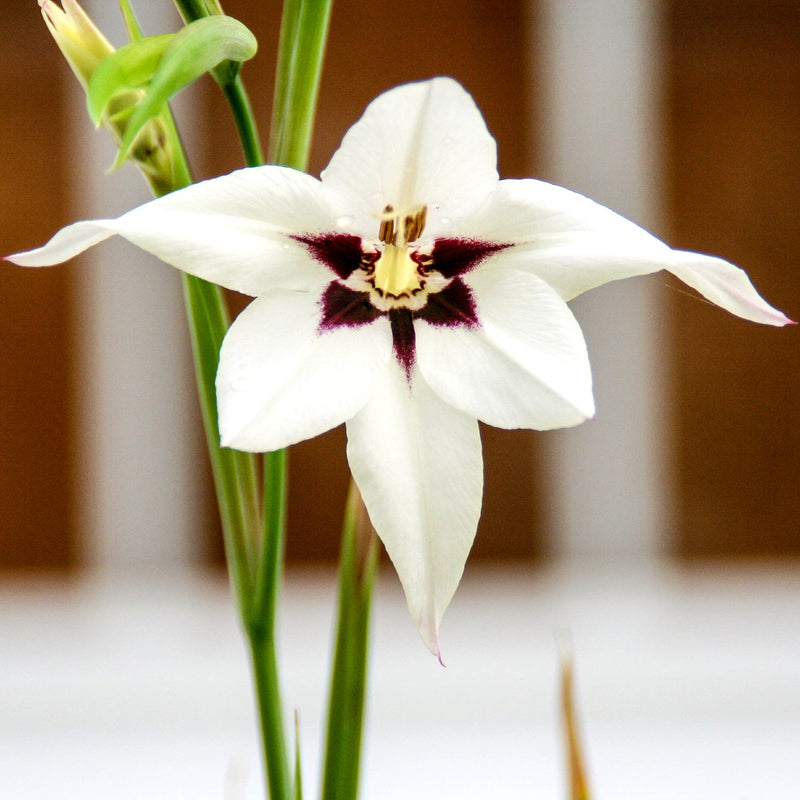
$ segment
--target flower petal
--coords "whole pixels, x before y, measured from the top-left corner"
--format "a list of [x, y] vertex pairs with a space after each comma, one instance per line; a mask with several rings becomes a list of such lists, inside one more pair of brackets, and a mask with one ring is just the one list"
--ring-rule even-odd
[[667, 269], [712, 302], [738, 316], [759, 323], [777, 326], [792, 324], [791, 320], [782, 313], [768, 304], [758, 294], [746, 273], [723, 259], [685, 251], [673, 251]]
[[501, 241], [514, 244], [548, 242], [552, 239], [559, 241], [564, 235], [571, 236], [577, 233], [598, 233], [641, 248], [650, 245], [663, 249], [666, 245], [639, 226], [606, 207], [578, 193], [559, 186], [535, 179], [501, 180], [473, 218], [466, 223], [469, 235], [494, 241]]
[[46, 245], [33, 250], [17, 253], [3, 258], [7, 261], [25, 267], [33, 267], [48, 266], [61, 263], [70, 259], [99, 243], [104, 241], [116, 233], [113, 220], [92, 220], [78, 222], [65, 227], [55, 234]]
[[392, 344], [388, 324], [384, 318], [360, 327], [343, 327], [320, 332], [319, 293], [274, 292], [254, 300], [235, 320], [223, 342], [217, 379], [220, 432], [223, 445], [254, 452], [273, 451], [322, 433], [348, 420], [364, 406], [391, 356]]
[[63, 262], [113, 234], [118, 234], [179, 269], [254, 297], [272, 288], [309, 289], [322, 285], [332, 277], [323, 266], [311, 258], [302, 244], [288, 238], [288, 234], [330, 229], [335, 225], [321, 195], [319, 181], [303, 173], [281, 167], [269, 166], [241, 170], [225, 176], [200, 183], [137, 207], [116, 219], [79, 222], [60, 231], [42, 248], [13, 256], [9, 260], [24, 266], [37, 266]]
[[370, 103], [360, 120], [349, 130], [322, 176], [324, 187], [342, 200], [342, 213], [350, 216], [351, 230], [365, 237], [376, 238], [377, 218], [389, 204], [398, 210], [424, 203], [428, 208], [426, 234], [437, 235], [474, 210], [497, 184], [496, 146], [474, 101], [458, 83], [448, 78], [437, 78], [426, 82], [403, 85], [386, 92]]
[[567, 300], [607, 282], [668, 269], [713, 302], [738, 316], [763, 324], [783, 325], [790, 321], [760, 297], [743, 271], [721, 259], [700, 254], [674, 250], [639, 226], [601, 205], [575, 192], [539, 180], [502, 180], [477, 214], [463, 226], [478, 238], [516, 245], [499, 252], [492, 260], [492, 265], [513, 267], [531, 272], [542, 278]]
[[666, 245], [658, 249], [630, 247], [624, 242], [596, 234], [577, 234], [569, 239], [547, 241], [543, 238], [534, 245], [519, 246], [500, 252], [487, 266], [525, 271], [542, 279], [565, 300], [570, 300], [586, 291], [612, 281], [659, 271], [665, 268], [671, 259], [671, 252]]
[[400, 577], [412, 617], [430, 651], [439, 656], [438, 626], [459, 582], [475, 533], [480, 513], [483, 475], [479, 429], [475, 420], [443, 403], [417, 373], [410, 388], [404, 371], [392, 361], [369, 403], [347, 424], [349, 464], [372, 521]]
[[478, 326], [438, 326], [419, 321], [417, 325], [417, 359], [420, 370], [432, 389], [444, 400], [464, 412], [496, 427], [547, 429], [577, 425], [594, 414], [591, 374], [585, 343], [579, 325], [564, 301], [537, 276], [515, 270], [479, 268], [462, 279], [473, 288]]

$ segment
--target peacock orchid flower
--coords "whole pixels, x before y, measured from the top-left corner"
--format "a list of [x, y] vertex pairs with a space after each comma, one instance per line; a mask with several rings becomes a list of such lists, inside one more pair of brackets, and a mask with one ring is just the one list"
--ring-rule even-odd
[[585, 291], [612, 280], [667, 269], [727, 311], [763, 324], [783, 325], [790, 321], [760, 298], [744, 272], [719, 258], [673, 250], [631, 222], [576, 193], [536, 180], [498, 180], [495, 143], [470, 95], [452, 79], [440, 78], [394, 88], [374, 100], [348, 134], [320, 179], [277, 165], [246, 169], [192, 186], [136, 208], [116, 219], [79, 222], [60, 231], [45, 247], [10, 257], [21, 266], [61, 263], [116, 233], [179, 269], [256, 298], [232, 324], [222, 346], [217, 381], [220, 432], [223, 445], [249, 451], [273, 451], [347, 423], [347, 457], [372, 521], [400, 576], [411, 614], [427, 646], [437, 654], [439, 624], [457, 586], [476, 531], [482, 497], [482, 458], [478, 420], [500, 428], [552, 429], [579, 424], [594, 414], [590, 367], [583, 335], [566, 302]]

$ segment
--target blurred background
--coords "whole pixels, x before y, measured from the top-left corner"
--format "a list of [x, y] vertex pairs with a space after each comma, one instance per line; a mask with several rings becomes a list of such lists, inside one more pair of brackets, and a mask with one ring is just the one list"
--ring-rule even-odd
[[[537, 176], [583, 192], [649, 227], [676, 247], [715, 253], [745, 268], [763, 295], [794, 318], [800, 317], [800, 205], [800, 17], [795, 3], [775, 0], [668, 0], [646, 3], [455, 0], [441, 5], [413, 0], [397, 4], [341, 2], [335, 6], [310, 171], [318, 173], [371, 97], [395, 84], [438, 74], [454, 75], [473, 94], [498, 142], [502, 177]], [[551, 557], [792, 557], [800, 553], [800, 410], [794, 384], [800, 363], [796, 331], [764, 328], [728, 316], [661, 274], [599, 289], [573, 303], [586, 332], [597, 386], [598, 418], [577, 430], [544, 434], [483, 429], [486, 464], [485, 510], [475, 548], [476, 558], [536, 560]], [[0, 273], [0, 569], [72, 571], [85, 565], [219, 564], [221, 546], [193, 391], [177, 276], [123, 244], [115, 242], [68, 266], [38, 271], [5, 267]], [[77, 217], [117, 214], [148, 197], [131, 168], [106, 176], [113, 155], [104, 134], [91, 131], [82, 96], [31, 2], [4, 2], [0, 38], [0, 252], [31, 248]], [[347, 478], [342, 429], [292, 449], [289, 558], [300, 562], [334, 558]], [[210, 177], [242, 165], [234, 134], [216, 85], [207, 79], [177, 101], [196, 175]], [[279, 5], [227, 0], [225, 8], [256, 32], [261, 50], [243, 73], [267, 138]], [[179, 24], [167, 2], [140, 9], [145, 30], [161, 32]], [[124, 43], [115, 2], [95, 2], [92, 15], [117, 45]]]

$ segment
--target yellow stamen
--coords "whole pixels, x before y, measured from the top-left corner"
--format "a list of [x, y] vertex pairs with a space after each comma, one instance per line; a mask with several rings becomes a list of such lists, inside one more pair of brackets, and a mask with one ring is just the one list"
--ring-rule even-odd
[[426, 206], [420, 206], [396, 213], [392, 206], [387, 205], [380, 219], [379, 239], [385, 244], [384, 251], [375, 263], [374, 280], [375, 289], [383, 296], [400, 297], [413, 295], [423, 287], [418, 271], [418, 265], [409, 255], [408, 244], [418, 239], [424, 230], [427, 211]]

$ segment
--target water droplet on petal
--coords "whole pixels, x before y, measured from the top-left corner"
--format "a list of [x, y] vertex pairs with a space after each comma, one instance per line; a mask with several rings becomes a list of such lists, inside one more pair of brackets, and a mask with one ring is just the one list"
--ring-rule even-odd
[[440, 219], [440, 223], [444, 226], [449, 226], [451, 223], [451, 219], [448, 217], [443, 217]]
[[235, 377], [231, 382], [230, 386], [233, 391], [241, 392], [248, 391], [250, 387], [250, 380], [245, 377]]
[[355, 217], [351, 215], [342, 215], [337, 218], [336, 223], [337, 228], [345, 229], [351, 226], [355, 221]]
[[441, 141], [443, 145], [449, 145], [453, 144], [454, 140], [452, 137], [446, 136], [448, 137], [443, 137]]

